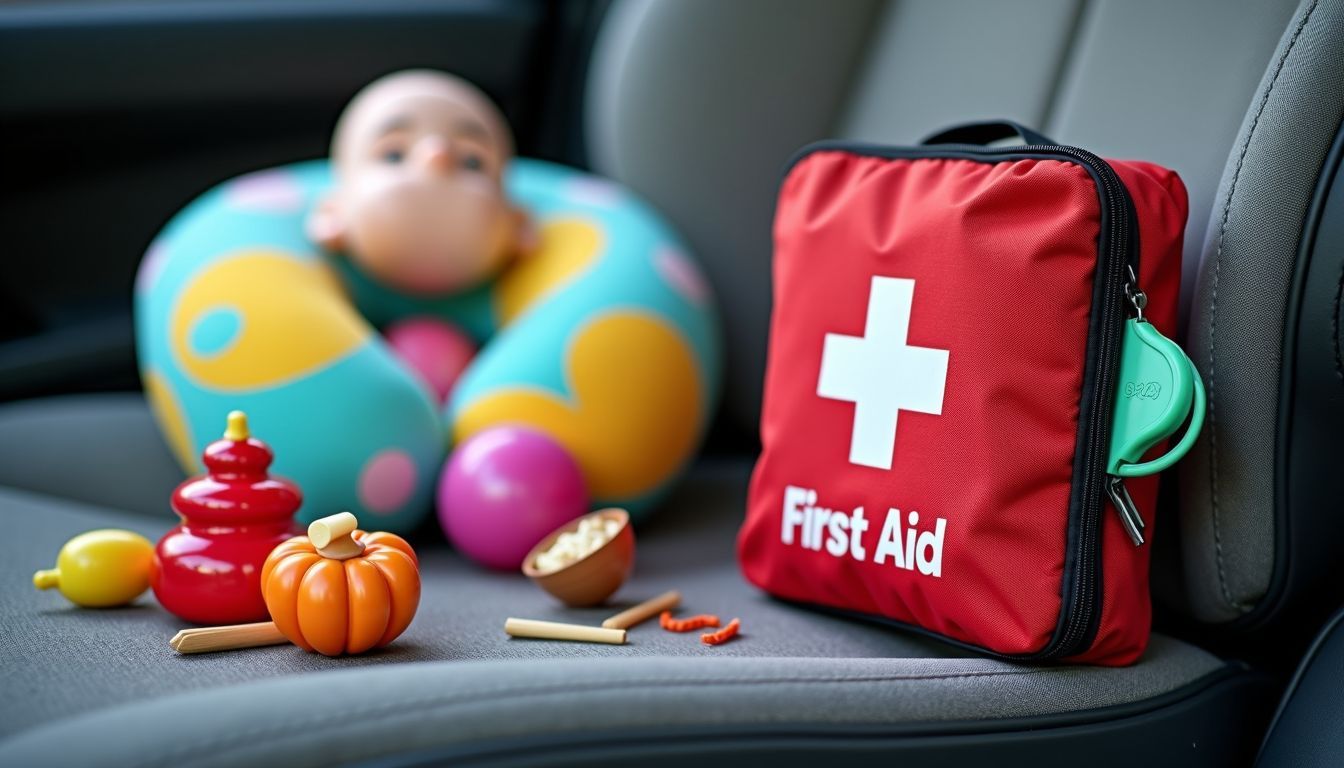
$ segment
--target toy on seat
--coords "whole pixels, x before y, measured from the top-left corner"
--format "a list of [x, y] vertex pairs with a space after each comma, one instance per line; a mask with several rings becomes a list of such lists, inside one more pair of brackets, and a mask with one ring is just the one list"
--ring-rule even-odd
[[150, 587], [154, 546], [142, 536], [131, 531], [116, 529], [101, 529], [86, 532], [71, 538], [60, 550], [55, 568], [37, 571], [33, 577], [34, 586], [41, 590], [56, 588], [70, 601], [82, 607], [95, 608], [114, 607], [129, 604]]
[[349, 511], [317, 520], [308, 527], [307, 537], [297, 537], [276, 548], [266, 560], [262, 573], [266, 603], [277, 628], [297, 646], [326, 655], [356, 654], [390, 643], [409, 626], [418, 608], [420, 596], [418, 560], [411, 546], [399, 536], [384, 532], [365, 532], [357, 529], [357, 519]]
[[542, 433], [523, 427], [499, 426], [475, 434], [456, 447], [441, 476], [438, 491], [438, 511], [442, 529], [454, 546], [484, 565], [504, 570], [516, 569], [534, 544], [559, 526], [586, 513], [589, 503], [581, 472], [566, 451]]
[[331, 656], [360, 653], [389, 644], [408, 628], [417, 610], [421, 591], [417, 557], [408, 542], [392, 533], [358, 531], [358, 520], [347, 511], [313, 521], [306, 536], [293, 537], [277, 547], [266, 559], [261, 571], [262, 588], [272, 621], [229, 626], [181, 630], [169, 643], [178, 653], [191, 654], [273, 645], [288, 641], [308, 651]]
[[[178, 214], [151, 246], [137, 277], [137, 343], [146, 389], [160, 426], [183, 466], [194, 469], [203, 438], [230, 408], [240, 407], [265, 423], [279, 459], [276, 469], [302, 486], [312, 511], [347, 509], [387, 530], [407, 532], [428, 513], [436, 480], [452, 445], [503, 424], [526, 427], [557, 443], [578, 465], [592, 506], [625, 506], [637, 519], [657, 500], [693, 453], [715, 402], [719, 368], [715, 314], [707, 285], [679, 242], [654, 212], [616, 184], [552, 164], [508, 157], [512, 151], [488, 101], [443, 75], [424, 72], [389, 76], [354, 101], [337, 134], [334, 167], [316, 161], [251, 174], [211, 190]], [[440, 377], [435, 389], [451, 389], [443, 408], [396, 336], [397, 323], [428, 318], [441, 322], [480, 345], [458, 378]], [[305, 230], [345, 253], [316, 247]], [[499, 536], [510, 533], [510, 520], [500, 520]], [[430, 363], [448, 353], [429, 352]]]
[[273, 455], [269, 447], [249, 434], [247, 418], [241, 411], [230, 412], [225, 436], [206, 447], [203, 458], [209, 475], [186, 480], [173, 493], [171, 505], [183, 521], [164, 536], [156, 547], [152, 584], [156, 598], [165, 609], [188, 621], [204, 624], [225, 624], [265, 620], [268, 614], [261, 588], [261, 568], [272, 550], [299, 532], [293, 517], [303, 500], [299, 489], [291, 482], [267, 474]]

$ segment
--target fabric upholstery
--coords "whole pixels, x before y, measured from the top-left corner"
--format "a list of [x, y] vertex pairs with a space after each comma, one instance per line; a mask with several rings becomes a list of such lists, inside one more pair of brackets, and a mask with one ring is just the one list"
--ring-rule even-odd
[[1017, 668], [987, 660], [700, 658], [565, 659], [545, 663], [514, 661], [401, 664], [278, 678], [206, 692], [167, 696], [98, 712], [25, 733], [0, 746], [0, 761], [10, 765], [39, 766], [209, 766], [250, 765], [320, 766], [349, 761], [368, 761], [435, 748], [516, 742], [567, 733], [600, 734], [616, 739], [646, 727], [708, 733], [749, 725], [786, 724], [872, 726], [909, 732], [936, 732], [940, 723], [1074, 711], [1159, 695], [1207, 659], [1191, 658], [1192, 648], [1161, 638], [1145, 666], [1133, 670], [1088, 668]]
[[1073, 51], [1048, 120], [1040, 126], [1056, 139], [1085, 147], [1105, 157], [1149, 160], [1178, 171], [1188, 189], [1190, 210], [1186, 231], [1183, 282], [1183, 310], [1189, 306], [1216, 187], [1233, 146], [1235, 132], [1251, 102], [1253, 94], [1298, 0], [1180, 0], [1106, 0], [1087, 4], [1074, 40]]
[[1275, 526], [1274, 476], [1284, 318], [1304, 220], [1324, 160], [1344, 114], [1344, 1], [1305, 0], [1288, 25], [1243, 122], [1220, 184], [1204, 247], [1187, 350], [1204, 376], [1210, 405], [1200, 441], [1181, 466], [1181, 551], [1185, 586], [1194, 616], [1205, 621], [1228, 621], [1254, 608], [1268, 588], [1274, 568]]
[[[1171, 638], [1155, 637], [1145, 658], [1133, 668], [1027, 668], [971, 656], [930, 639], [774, 602], [747, 586], [733, 561], [733, 539], [744, 502], [748, 466], [736, 461], [701, 465], [654, 520], [638, 530], [639, 556], [634, 577], [610, 608], [565, 610], [517, 574], [481, 571], [451, 552], [434, 529], [413, 538], [422, 560], [424, 592], [419, 614], [408, 632], [385, 650], [357, 658], [329, 659], [284, 646], [189, 657], [176, 656], [166, 642], [182, 624], [145, 597], [129, 609], [77, 610], [57, 594], [26, 588], [32, 570], [48, 566], [65, 538], [93, 527], [128, 527], [157, 538], [172, 521], [20, 490], [0, 489], [0, 519], [9, 534], [0, 543], [0, 579], [12, 588], [0, 591], [0, 659], [7, 694], [0, 701], [0, 764], [166, 764], [190, 754], [193, 764], [231, 764], [264, 756], [269, 763], [320, 764], [338, 754], [351, 758], [553, 730], [635, 726], [780, 721], [891, 724], [1021, 716], [1095, 708], [1157, 696], [1223, 668], [1215, 657]], [[634, 630], [628, 646], [604, 646], [507, 639], [501, 625], [508, 615], [595, 623], [615, 608], [672, 587], [683, 591], [686, 610], [742, 617], [743, 637], [716, 649], [647, 624]], [[115, 445], [129, 454], [158, 448], [103, 433], [72, 430], [66, 435], [82, 454]], [[300, 735], [300, 725], [359, 713], [322, 746]], [[128, 422], [148, 418], [141, 405], [127, 401], [106, 408]]]
[[1013, 119], [1031, 127], [1044, 127], [1083, 4], [1080, 0], [1017, 0], [1007, 3], [978, 0], [907, 0], [887, 3], [834, 129], [838, 137], [892, 144], [913, 144], [940, 128], [974, 120]]
[[49, 398], [0, 405], [0, 487], [21, 488], [105, 507], [171, 519], [173, 514], [167, 502], [173, 488], [185, 478], [153, 423], [143, 396], [137, 393], [110, 393]]
[[185, 623], [158, 608], [150, 592], [128, 609], [79, 610], [54, 591], [38, 592], [29, 586], [33, 570], [50, 567], [60, 546], [72, 535], [97, 527], [126, 527], [157, 541], [174, 521], [124, 513], [23, 491], [0, 489], [0, 520], [9, 532], [0, 545], [0, 582], [12, 586], [0, 592], [0, 613], [6, 628], [0, 640], [7, 689], [20, 695], [6, 698], [0, 732], [11, 732], [43, 721], [164, 693], [347, 667], [441, 660], [545, 660], [557, 657], [622, 658], [649, 655], [706, 657], [697, 635], [671, 634], [651, 624], [637, 631], [624, 647], [508, 640], [501, 629], [507, 616], [597, 623], [620, 607], [675, 587], [683, 592], [686, 610], [741, 617], [745, 627], [742, 640], [714, 649], [714, 656], [948, 657], [965, 655], [943, 644], [870, 625], [825, 616], [770, 600], [748, 586], [738, 574], [733, 553], [733, 538], [745, 495], [745, 466], [702, 467], [654, 521], [637, 529], [638, 557], [635, 574], [611, 607], [579, 611], [565, 609], [519, 574], [488, 571], [474, 566], [450, 550], [434, 525], [411, 539], [421, 560], [423, 594], [420, 610], [409, 630], [388, 648], [360, 657], [330, 660], [287, 646], [186, 658], [177, 656], [166, 643]]
[[841, 3], [806, 0], [629, 0], [612, 5], [589, 65], [586, 111], [588, 149], [595, 169], [623, 181], [669, 217], [704, 266], [724, 314], [725, 407], [738, 424], [754, 428], [759, 409], [769, 298], [769, 235], [774, 193], [787, 158], [801, 145], [829, 134], [879, 7], [873, 0], [853, 0]]

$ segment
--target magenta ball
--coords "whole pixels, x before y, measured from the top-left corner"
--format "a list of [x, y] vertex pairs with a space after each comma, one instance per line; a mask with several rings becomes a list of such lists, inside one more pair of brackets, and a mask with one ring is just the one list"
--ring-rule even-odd
[[475, 355], [475, 345], [466, 334], [451, 324], [435, 318], [418, 317], [399, 321], [386, 328], [384, 335], [388, 343], [402, 360], [413, 369], [435, 394], [440, 403], [445, 402], [458, 379]]
[[552, 438], [535, 430], [511, 426], [499, 426], [478, 433], [455, 448], [440, 478], [438, 490], [438, 517], [446, 535], [458, 550], [482, 565], [500, 569], [518, 569], [531, 548], [557, 527], [587, 512], [589, 500], [581, 471], [569, 453]]

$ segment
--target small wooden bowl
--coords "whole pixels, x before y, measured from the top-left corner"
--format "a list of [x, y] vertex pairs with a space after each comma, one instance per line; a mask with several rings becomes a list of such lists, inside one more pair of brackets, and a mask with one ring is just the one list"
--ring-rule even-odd
[[[609, 508], [594, 512], [566, 523], [545, 537], [529, 552], [522, 565], [522, 572], [539, 586], [569, 607], [586, 607], [600, 604], [616, 592], [629, 575], [634, 561], [634, 536], [627, 511], [619, 508]], [[613, 537], [595, 551], [569, 565], [554, 571], [544, 572], [534, 567], [537, 556], [549, 550], [561, 534], [575, 531], [582, 520], [592, 517], [618, 520], [622, 526]]]

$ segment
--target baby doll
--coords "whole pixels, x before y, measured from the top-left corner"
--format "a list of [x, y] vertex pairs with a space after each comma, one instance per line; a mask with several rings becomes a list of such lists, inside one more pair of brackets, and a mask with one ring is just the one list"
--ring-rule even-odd
[[[371, 278], [399, 291], [418, 296], [437, 296], [462, 292], [491, 277], [534, 243], [527, 215], [506, 198], [501, 176], [514, 151], [511, 133], [501, 113], [482, 92], [459, 78], [426, 69], [391, 74], [369, 84], [355, 96], [338, 120], [330, 152], [335, 188], [314, 210], [308, 222], [309, 237], [325, 248], [345, 254]], [[467, 336], [446, 322], [419, 317], [384, 329], [390, 343], [443, 400], [473, 352]]]

